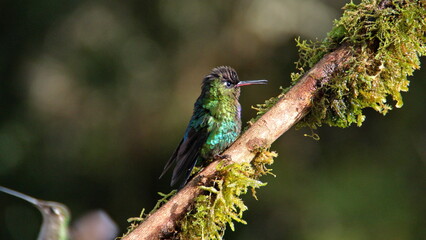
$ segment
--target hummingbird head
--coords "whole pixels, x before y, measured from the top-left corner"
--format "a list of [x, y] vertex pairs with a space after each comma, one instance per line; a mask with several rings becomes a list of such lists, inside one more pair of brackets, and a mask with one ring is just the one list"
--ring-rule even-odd
[[232, 68], [228, 66], [221, 66], [213, 69], [211, 73], [204, 78], [203, 83], [203, 91], [208, 90], [212, 94], [219, 96], [230, 96], [236, 98], [238, 98], [240, 94], [240, 87], [242, 86], [258, 84], [266, 84], [267, 80], [240, 81], [236, 71]]
[[60, 203], [48, 201], [41, 200], [5, 187], [0, 186], [0, 191], [22, 199], [32, 204], [37, 207], [42, 214], [43, 218], [43, 222], [41, 230], [39, 234], [39, 239], [65, 239], [68, 233], [68, 226], [70, 218], [70, 213], [67, 207]]
[[36, 205], [42, 213], [43, 215], [58, 219], [59, 220], [64, 221], [68, 221], [70, 217], [70, 213], [67, 207], [61, 203], [49, 201], [38, 200], [38, 204]]
[[69, 239], [69, 230], [68, 230], [70, 218], [70, 213], [67, 207], [61, 203], [41, 200], [37, 200], [36, 206], [42, 214], [43, 218], [43, 223], [39, 234], [42, 238], [38, 239]]

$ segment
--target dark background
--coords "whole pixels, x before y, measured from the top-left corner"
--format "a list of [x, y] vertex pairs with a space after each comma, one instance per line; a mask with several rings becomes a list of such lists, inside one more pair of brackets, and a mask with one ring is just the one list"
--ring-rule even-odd
[[[24, 1], [0, 1], [0, 184], [39, 198], [64, 203], [71, 209], [73, 220], [94, 209], [104, 209], [117, 223], [123, 232], [127, 226], [126, 218], [138, 216], [143, 207], [150, 211], [159, 197], [156, 192], [169, 192], [169, 174], [165, 179], [157, 180], [163, 167], [181, 138], [192, 112], [193, 103], [200, 93], [200, 81], [216, 65], [231, 65], [239, 72], [240, 79], [269, 79], [269, 85], [246, 87], [242, 90], [243, 117], [246, 123], [256, 113], [249, 107], [279, 94], [279, 86], [288, 87], [297, 56], [294, 38], [300, 36], [305, 39], [322, 39], [331, 28], [333, 19], [341, 17], [343, 1], [298, 1], [294, 0], [208, 1], [191, 0], [175, 1], [80, 1], [22, 0]], [[411, 77], [410, 91], [403, 94], [405, 107], [391, 111], [386, 117], [366, 109], [366, 120], [362, 127], [343, 129], [324, 127], [318, 130], [321, 140], [317, 141], [305, 136], [309, 129], [289, 130], [271, 147], [280, 154], [272, 168], [277, 177], [264, 177], [269, 185], [258, 191], [258, 202], [249, 195], [245, 197], [249, 210], [245, 215], [248, 225], [236, 224], [236, 232], [227, 231], [226, 239], [349, 239], [420, 239], [426, 236], [426, 177], [425, 79], [426, 72], [423, 68]], [[0, 239], [36, 239], [42, 217], [36, 209], [22, 201], [0, 193]]]

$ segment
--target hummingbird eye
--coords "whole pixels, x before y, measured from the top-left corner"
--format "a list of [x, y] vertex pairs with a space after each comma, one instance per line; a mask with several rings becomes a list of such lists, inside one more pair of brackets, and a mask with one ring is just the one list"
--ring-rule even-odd
[[232, 87], [234, 85], [229, 81], [224, 81], [224, 83], [223, 84], [228, 88]]
[[49, 210], [51, 214], [60, 215], [60, 210], [58, 208], [54, 207], [49, 207]]

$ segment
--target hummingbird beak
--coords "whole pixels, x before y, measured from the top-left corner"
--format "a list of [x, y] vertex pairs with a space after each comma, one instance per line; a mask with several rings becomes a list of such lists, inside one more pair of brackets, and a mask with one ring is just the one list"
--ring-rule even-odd
[[30, 196], [27, 195], [13, 190], [2, 186], [0, 186], [0, 191], [16, 197], [22, 199], [31, 203], [37, 206], [39, 204], [39, 200]]
[[239, 83], [234, 86], [238, 87], [250, 85], [261, 84], [267, 84], [268, 81], [266, 80], [252, 80], [248, 81], [242, 81], [238, 82]]

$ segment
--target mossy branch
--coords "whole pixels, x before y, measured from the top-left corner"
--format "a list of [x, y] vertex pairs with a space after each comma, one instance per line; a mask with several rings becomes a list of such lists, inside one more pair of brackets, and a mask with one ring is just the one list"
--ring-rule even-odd
[[[280, 136], [307, 114], [309, 109], [312, 104], [312, 99], [319, 86], [327, 81], [333, 73], [343, 68], [347, 61], [351, 56], [351, 47], [347, 46], [343, 46], [335, 51], [327, 55], [318, 63], [293, 87], [266, 113], [247, 130], [224, 154], [228, 155], [236, 163], [250, 162], [255, 156], [254, 150], [260, 147], [268, 147]], [[169, 234], [175, 231], [177, 222], [183, 217], [194, 201], [197, 196], [205, 191], [198, 186], [208, 186], [210, 181], [214, 178], [217, 173], [217, 169], [218, 161], [214, 161], [195, 177], [182, 189], [164, 205], [149, 217], [137, 228], [122, 239], [125, 240], [162, 239]]]
[[[426, 1], [415, 1], [365, 0], [357, 6], [351, 2], [344, 7], [346, 11], [323, 42], [309, 44], [303, 40], [298, 42], [301, 53], [299, 64], [302, 72], [291, 75], [296, 84], [277, 97], [273, 98], [258, 106], [259, 117], [243, 135], [227, 150], [222, 154], [230, 156], [230, 163], [243, 165], [252, 161], [259, 149], [268, 148], [274, 141], [295, 124], [316, 128], [323, 124], [345, 127], [355, 123], [359, 126], [365, 118], [361, 111], [366, 107], [370, 107], [384, 114], [392, 107], [386, 103], [388, 95], [396, 101], [396, 107], [402, 107], [401, 91], [407, 91], [408, 82], [407, 77], [420, 65], [419, 56], [426, 54], [425, 37], [426, 27]], [[180, 191], [130, 233], [122, 238], [126, 240], [157, 239], [172, 239], [180, 228], [179, 223], [193, 206], [198, 196], [215, 192], [217, 188], [210, 188], [220, 175], [220, 161], [214, 161], [197, 175]], [[310, 67], [309, 71], [303, 70]]]

